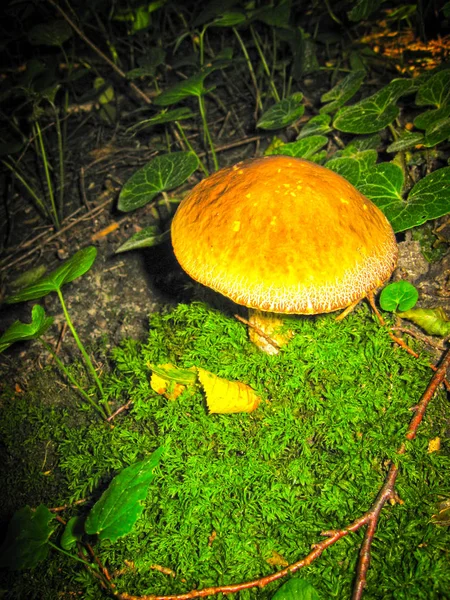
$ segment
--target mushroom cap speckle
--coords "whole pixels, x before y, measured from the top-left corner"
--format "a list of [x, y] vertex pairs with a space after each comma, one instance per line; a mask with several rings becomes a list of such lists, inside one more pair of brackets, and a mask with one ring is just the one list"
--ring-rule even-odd
[[281, 313], [312, 314], [332, 311], [346, 307], [362, 298], [389, 278], [396, 264], [397, 246], [392, 228], [381, 211], [341, 176], [326, 168], [305, 160], [283, 156], [272, 156], [244, 161], [214, 173], [196, 185], [180, 204], [173, 220], [171, 233], [174, 252], [181, 266], [195, 280], [250, 308]]

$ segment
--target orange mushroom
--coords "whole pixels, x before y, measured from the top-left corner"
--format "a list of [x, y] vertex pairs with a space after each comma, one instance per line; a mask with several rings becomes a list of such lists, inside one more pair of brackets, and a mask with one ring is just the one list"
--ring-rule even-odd
[[[275, 353], [277, 344], [271, 344], [267, 339], [280, 324], [280, 318], [272, 313], [317, 314], [347, 308], [347, 312], [389, 278], [396, 264], [397, 246], [393, 230], [381, 211], [341, 176], [326, 168], [305, 160], [284, 156], [272, 156], [244, 161], [216, 172], [199, 183], [181, 202], [172, 223], [172, 241], [175, 255], [183, 268], [192, 278], [250, 309], [250, 322], [257, 325], [250, 333], [253, 340], [270, 353]], [[268, 335], [262, 337], [255, 333], [259, 329]]]

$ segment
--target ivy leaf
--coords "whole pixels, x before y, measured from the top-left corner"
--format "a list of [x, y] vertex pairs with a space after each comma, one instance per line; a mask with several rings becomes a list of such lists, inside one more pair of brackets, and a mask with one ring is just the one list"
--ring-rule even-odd
[[417, 302], [419, 295], [417, 290], [414, 285], [407, 281], [400, 281], [387, 285], [382, 291], [380, 297], [380, 305], [383, 310], [393, 312], [398, 310], [405, 311], [414, 307]]
[[383, 129], [393, 122], [398, 115], [400, 111], [399, 107], [395, 104], [398, 98], [415, 90], [418, 84], [412, 80], [402, 79], [396, 79], [375, 94], [352, 106], [343, 108], [338, 112], [333, 124], [336, 129], [344, 132], [361, 134], [373, 133]]
[[348, 100], [354, 96], [361, 86], [366, 74], [364, 70], [357, 70], [352, 72], [348, 75], [329, 91], [322, 95], [321, 102], [329, 102], [319, 110], [321, 114], [334, 112], [344, 105]]
[[17, 320], [8, 328], [0, 338], [0, 352], [2, 352], [12, 344], [18, 341], [24, 341], [41, 337], [52, 324], [54, 320], [52, 317], [46, 317], [44, 309], [39, 305], [34, 305], [32, 311], [32, 322], [28, 324]]
[[348, 12], [348, 16], [350, 20], [355, 22], [363, 20], [368, 18], [374, 11], [378, 9], [381, 4], [383, 0], [357, 0], [355, 4], [352, 9]]
[[154, 478], [153, 469], [157, 466], [165, 448], [160, 447], [149, 457], [122, 470], [112, 481], [108, 488], [92, 508], [86, 520], [85, 530], [89, 535], [97, 534], [100, 540], [108, 539], [113, 542], [131, 532], [137, 520], [142, 513], [144, 508], [143, 503], [147, 495], [149, 485]]
[[403, 174], [399, 166], [391, 163], [381, 163], [374, 167], [357, 186], [359, 190], [376, 204], [384, 213], [390, 222], [395, 232], [399, 232], [420, 225], [428, 220], [438, 218], [450, 212], [450, 167], [445, 167], [433, 172], [418, 182], [410, 192], [407, 199], [403, 200], [401, 193], [404, 181]]
[[445, 337], [450, 335], [450, 322], [441, 306], [434, 309], [413, 309], [396, 313], [399, 317], [412, 321], [430, 335], [433, 335]]
[[345, 150], [342, 156], [332, 159], [326, 163], [327, 167], [344, 177], [353, 185], [357, 187], [361, 180], [365, 179], [366, 174], [370, 173], [375, 166], [377, 158], [377, 152], [373, 150], [356, 151], [356, 147], [349, 156]]
[[175, 152], [168, 154], [158, 156], [138, 171], [125, 183], [119, 196], [118, 209], [124, 212], [128, 212], [143, 206], [152, 200], [160, 192], [172, 189], [182, 184], [196, 169], [198, 165], [198, 158], [193, 152]]
[[398, 152], [406, 150], [414, 147], [418, 144], [423, 143], [424, 137], [422, 133], [416, 132], [412, 132], [404, 130], [398, 139], [392, 143], [387, 147], [387, 152]]
[[321, 114], [313, 117], [303, 126], [298, 136], [297, 135], [297, 140], [304, 138], [308, 136], [324, 134], [328, 133], [332, 130], [330, 126], [331, 118], [328, 114]]
[[419, 225], [430, 219], [436, 219], [449, 213], [450, 211], [450, 167], [444, 167], [431, 173], [422, 179], [413, 187], [408, 196], [408, 204], [414, 207], [414, 213], [409, 209], [411, 213], [411, 218], [416, 218], [416, 222], [409, 227]]
[[449, 104], [450, 100], [450, 70], [444, 70], [435, 74], [420, 85], [415, 101], [417, 106], [432, 105], [440, 108]]
[[321, 600], [316, 590], [307, 580], [299, 578], [292, 578], [282, 585], [272, 598], [272, 600]]
[[54, 529], [52, 528], [50, 524], [54, 517], [46, 506], [41, 505], [34, 511], [28, 506], [21, 509], [14, 514], [9, 524], [6, 537], [0, 549], [0, 567], [6, 567], [12, 570], [18, 570], [34, 568], [47, 557], [49, 547], [48, 540]]
[[270, 154], [306, 158], [311, 158], [312, 155], [321, 148], [328, 143], [328, 139], [324, 136], [316, 135], [312, 135], [297, 141], [286, 144], [282, 144], [281, 146], [274, 147]]
[[66, 261], [59, 267], [46, 276], [42, 278], [36, 283], [25, 288], [19, 292], [6, 298], [6, 303], [10, 304], [24, 301], [37, 299], [45, 296], [51, 292], [58, 291], [63, 285], [72, 281], [84, 274], [90, 269], [97, 255], [97, 249], [93, 245], [76, 252], [71, 258]]
[[257, 124], [257, 127], [268, 130], [281, 129], [293, 123], [303, 115], [305, 108], [301, 101], [303, 97], [303, 93], [296, 93], [272, 106], [262, 115]]
[[449, 117], [450, 117], [450, 105], [449, 105], [436, 109], [431, 110], [423, 112], [414, 119], [414, 124], [418, 129], [422, 129], [426, 130], [434, 126], [438, 122]]
[[54, 20], [47, 22], [38, 24], [32, 27], [28, 34], [28, 41], [33, 45], [61, 46], [66, 41], [72, 37], [73, 33], [72, 28], [65, 20], [60, 19], [58, 20]]
[[426, 130], [425, 134], [425, 138], [423, 143], [425, 147], [433, 147], [442, 142], [450, 138], [450, 117], [439, 120], [434, 123]]
[[162, 243], [170, 238], [170, 229], [162, 233], [158, 226], [150, 226], [143, 229], [135, 234], [120, 246], [115, 252], [119, 253], [131, 250], [149, 247], [153, 247]]

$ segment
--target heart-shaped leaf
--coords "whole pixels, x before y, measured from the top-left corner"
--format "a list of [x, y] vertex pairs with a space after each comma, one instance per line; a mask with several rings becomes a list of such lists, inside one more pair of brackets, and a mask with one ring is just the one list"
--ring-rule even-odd
[[344, 151], [342, 156], [332, 159], [326, 163], [327, 167], [346, 178], [350, 183], [356, 187], [375, 166], [377, 158], [377, 152], [373, 150], [366, 150], [359, 152], [354, 148], [350, 154], [350, 152]]
[[165, 448], [160, 447], [149, 457], [122, 470], [112, 481], [108, 488], [92, 508], [86, 520], [85, 531], [89, 534], [97, 534], [100, 540], [108, 539], [113, 542], [130, 532], [143, 511], [143, 503], [147, 495], [149, 486], [154, 477], [153, 469], [157, 466]]
[[324, 136], [317, 135], [313, 135], [297, 141], [282, 145], [273, 149], [271, 154], [279, 155], [283, 155], [295, 157], [299, 157], [309, 159], [317, 151], [328, 143], [328, 139]]
[[118, 209], [124, 212], [128, 212], [143, 206], [152, 200], [157, 194], [174, 188], [182, 184], [196, 169], [198, 165], [198, 158], [193, 152], [175, 152], [168, 154], [158, 156], [134, 174], [125, 184], [119, 196]]
[[420, 225], [428, 220], [438, 218], [450, 212], [450, 166], [435, 171], [418, 182], [410, 192], [406, 201], [402, 197], [402, 191], [404, 180], [401, 168], [391, 163], [381, 163], [374, 167], [357, 186], [359, 190], [376, 204], [384, 213], [390, 222], [395, 232], [399, 232]]
[[282, 585], [280, 589], [275, 594], [271, 600], [320, 600], [320, 597], [315, 589], [307, 580], [299, 578], [292, 578]]
[[60, 19], [38, 24], [32, 27], [28, 34], [28, 41], [33, 45], [60, 46], [66, 41], [72, 37], [73, 32], [71, 26], [64, 20]]
[[297, 135], [297, 140], [310, 136], [315, 135], [325, 134], [331, 131], [330, 123], [332, 118], [326, 114], [321, 114], [313, 117], [303, 126], [298, 136]]
[[423, 142], [424, 137], [422, 133], [416, 132], [412, 132], [405, 130], [396, 141], [390, 144], [387, 148], [387, 152], [398, 152], [406, 150], [414, 147], [418, 144]]
[[135, 234], [120, 246], [115, 253], [119, 253], [131, 250], [155, 246], [160, 244], [170, 238], [170, 231], [166, 231], [162, 233], [158, 226], [150, 226], [143, 229]]
[[55, 270], [34, 284], [29, 286], [17, 293], [7, 297], [6, 302], [10, 304], [25, 301], [37, 299], [45, 296], [49, 293], [59, 290], [63, 285], [72, 281], [84, 274], [90, 269], [97, 255], [97, 249], [93, 245], [77, 251], [74, 255]]
[[348, 16], [351, 21], [357, 22], [368, 18], [374, 11], [378, 9], [382, 2], [382, 0], [356, 0], [352, 9], [348, 12]]
[[396, 79], [375, 94], [352, 106], [343, 108], [338, 112], [333, 124], [335, 128], [341, 131], [360, 134], [367, 133], [374, 133], [386, 127], [395, 120], [399, 113], [399, 107], [395, 104], [398, 98], [415, 90], [418, 84], [412, 80], [402, 79]]
[[426, 130], [433, 126], [436, 123], [446, 118], [450, 117], [450, 104], [441, 108], [426, 111], [417, 116], [414, 120], [414, 124], [418, 129], [422, 129]]
[[41, 337], [52, 324], [54, 320], [52, 317], [46, 317], [44, 309], [39, 305], [34, 305], [32, 311], [32, 322], [28, 324], [17, 320], [8, 328], [0, 338], [0, 352], [2, 352], [12, 344], [18, 341], [24, 341]]
[[411, 309], [417, 302], [419, 294], [416, 288], [409, 281], [398, 281], [386, 286], [382, 291], [380, 297], [380, 305], [383, 310], [393, 312], [398, 310], [403, 311]]
[[12, 570], [18, 570], [34, 568], [47, 557], [49, 547], [48, 540], [54, 529], [50, 525], [54, 518], [54, 516], [45, 505], [40, 505], [34, 512], [28, 505], [15, 513], [10, 521], [5, 539], [0, 549], [0, 567], [6, 567]]
[[428, 79], [420, 86], [416, 96], [416, 105], [421, 106], [428, 105], [432, 105], [438, 108], [444, 107], [450, 103], [450, 70], [443, 70], [435, 74]]
[[446, 140], [450, 139], [450, 117], [436, 121], [433, 125], [428, 128], [425, 133], [425, 138], [423, 143], [425, 147], [433, 147], [442, 142]]
[[349, 99], [353, 97], [360, 88], [364, 79], [366, 74], [364, 70], [357, 70], [352, 72], [348, 75], [329, 91], [321, 96], [321, 102], [329, 102], [320, 109], [320, 113], [324, 113], [328, 114], [337, 110], [346, 103]]
[[257, 124], [257, 127], [268, 130], [281, 129], [293, 123], [303, 115], [305, 108], [301, 102], [304, 95], [300, 93], [296, 93], [270, 107], [261, 117]]

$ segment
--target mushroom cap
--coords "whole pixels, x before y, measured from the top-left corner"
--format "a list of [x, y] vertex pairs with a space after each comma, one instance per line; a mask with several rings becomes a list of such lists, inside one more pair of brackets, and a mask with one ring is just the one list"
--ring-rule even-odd
[[252, 308], [280, 313], [315, 314], [344, 308], [364, 297], [390, 277], [397, 260], [397, 247], [393, 230], [383, 213], [345, 179], [327, 168], [305, 160], [284, 156], [271, 156], [247, 160], [221, 170], [204, 179], [182, 200], [173, 219], [171, 233], [175, 256], [185, 271], [195, 280], [221, 293], [237, 303]]

